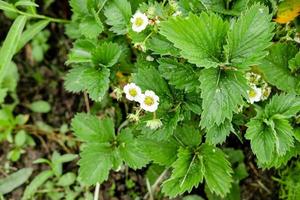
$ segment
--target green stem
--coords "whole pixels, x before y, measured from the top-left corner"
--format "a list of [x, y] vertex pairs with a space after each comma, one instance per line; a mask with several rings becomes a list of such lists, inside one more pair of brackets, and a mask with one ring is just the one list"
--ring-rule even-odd
[[98, 10], [96, 14], [99, 14], [103, 8], [104, 6], [107, 2], [107, 0], [105, 0], [102, 4], [100, 8]]
[[33, 18], [42, 19], [48, 20], [53, 22], [60, 23], [67, 23], [71, 22], [69, 20], [61, 19], [54, 18], [45, 16], [44, 15], [34, 14], [27, 13], [19, 10], [16, 10], [16, 11], [18, 14]]

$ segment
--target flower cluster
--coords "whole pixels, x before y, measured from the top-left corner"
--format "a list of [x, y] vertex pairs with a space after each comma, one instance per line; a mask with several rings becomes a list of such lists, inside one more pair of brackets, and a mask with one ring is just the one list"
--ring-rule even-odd
[[140, 107], [146, 111], [150, 112], [154, 112], [157, 110], [159, 103], [159, 98], [153, 91], [147, 90], [146, 89], [145, 93], [142, 93], [140, 87], [138, 86], [134, 83], [130, 83], [126, 85], [125, 85], [123, 90], [125, 94], [127, 99], [131, 101], [135, 101], [139, 103], [140, 103]]
[[250, 90], [248, 90], [249, 103], [253, 104], [254, 102], [258, 102], [262, 100], [266, 100], [269, 96], [271, 92], [271, 87], [269, 87], [267, 83], [262, 79], [261, 75], [252, 72], [248, 72], [246, 75], [246, 78], [250, 86]]

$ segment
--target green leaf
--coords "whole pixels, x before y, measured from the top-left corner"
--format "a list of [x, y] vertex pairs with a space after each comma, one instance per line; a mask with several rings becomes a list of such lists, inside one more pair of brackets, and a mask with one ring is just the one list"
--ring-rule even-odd
[[100, 69], [92, 68], [94, 67], [81, 66], [77, 66], [70, 70], [65, 79], [65, 87], [67, 91], [74, 92], [87, 91], [91, 99], [98, 102], [102, 100], [107, 91], [109, 87], [109, 79], [110, 73], [109, 69], [104, 68]]
[[16, 90], [17, 85], [19, 80], [19, 76], [18, 69], [15, 63], [14, 62], [10, 62], [8, 65], [9, 69], [6, 74], [4, 78], [2, 83], [0, 83], [0, 88], [4, 88], [8, 90], [9, 91], [14, 93]]
[[91, 53], [96, 47], [92, 40], [84, 39], [80, 39], [76, 40], [73, 47], [68, 55], [68, 59], [66, 63], [68, 65], [72, 63], [87, 63], [93, 61], [91, 60], [92, 56]]
[[207, 184], [210, 190], [211, 191], [222, 197], [226, 196], [227, 193], [229, 193], [231, 186], [232, 181], [233, 183], [232, 175], [233, 171], [231, 167], [230, 163], [226, 158], [226, 156], [223, 151], [215, 147], [211, 146], [207, 144], [203, 144], [200, 148], [200, 153], [199, 155], [200, 159], [203, 155], [203, 164], [205, 168], [205, 172], [204, 176]]
[[41, 100], [33, 102], [29, 105], [29, 107], [33, 112], [42, 113], [48, 113], [51, 109], [51, 105], [46, 101]]
[[4, 41], [0, 51], [0, 82], [1, 84], [5, 76], [9, 70], [10, 63], [12, 58], [15, 53], [21, 37], [21, 35], [27, 19], [25, 16], [18, 16], [10, 28], [10, 29]]
[[295, 57], [290, 60], [289, 61], [289, 67], [292, 73], [294, 73], [298, 71], [299, 69], [300, 71], [300, 50], [295, 56]]
[[138, 140], [134, 138], [133, 134], [132, 134], [130, 129], [125, 129], [119, 134], [117, 139], [120, 144], [119, 149], [119, 153], [121, 157], [127, 165], [131, 168], [136, 169], [144, 167], [149, 161], [148, 157], [143, 153], [139, 147]]
[[8, 90], [5, 88], [0, 88], [0, 104], [2, 104], [4, 102], [5, 98], [7, 95]]
[[90, 14], [89, 13], [87, 6], [87, 0], [70, 0], [70, 5], [74, 14], [80, 15], [83, 16]]
[[262, 60], [261, 65], [260, 63], [259, 68], [263, 73], [267, 81], [271, 84], [275, 86], [279, 89], [287, 92], [300, 93], [300, 80], [299, 76], [294, 75], [289, 68], [289, 60], [293, 59], [298, 50], [294, 45], [277, 43], [270, 47], [270, 51], [268, 56]]
[[149, 158], [155, 163], [165, 166], [170, 166], [176, 159], [177, 150], [178, 146], [174, 141], [158, 141], [156, 140], [143, 137], [139, 137], [141, 138], [138, 138], [138, 143], [140, 146], [140, 148], [147, 156]]
[[184, 125], [178, 126], [175, 131], [174, 133], [174, 137], [179, 143], [185, 147], [196, 147], [201, 143], [201, 139], [202, 135], [198, 128], [191, 125], [185, 124]]
[[191, 191], [193, 187], [197, 187], [203, 180], [204, 175], [205, 171], [205, 168], [203, 164], [203, 160], [195, 154], [189, 149], [180, 148], [178, 151], [178, 157], [176, 161], [172, 164], [173, 169], [171, 177], [163, 183], [163, 187], [162, 189], [163, 193], [164, 193], [171, 197], [174, 197], [180, 194], [182, 194], [186, 191], [190, 192]]
[[0, 9], [4, 11], [12, 12], [16, 12], [17, 9], [14, 7], [15, 6], [11, 4], [3, 1], [4, 0], [0, 0]]
[[121, 50], [120, 46], [115, 43], [111, 43], [102, 43], [99, 47], [98, 45], [92, 53], [92, 61], [93, 61], [95, 65], [99, 65], [105, 67], [111, 67], [117, 63], [119, 59], [121, 54]]
[[49, 178], [53, 176], [53, 172], [49, 170], [45, 171], [44, 171], [37, 175], [26, 188], [23, 195], [22, 200], [26, 200], [32, 198], [35, 194], [39, 187], [43, 185]]
[[265, 107], [265, 114], [269, 117], [280, 114], [281, 115], [287, 118], [289, 118], [295, 116], [299, 111], [300, 113], [300, 97], [292, 94], [282, 94], [280, 95], [274, 95], [270, 101]]
[[75, 154], [65, 154], [60, 156], [56, 159], [56, 162], [63, 163], [64, 163], [70, 162], [74, 160], [79, 156]]
[[9, 193], [18, 187], [23, 184], [28, 180], [32, 173], [32, 168], [23, 168], [14, 173], [13, 173], [6, 177], [2, 179], [0, 179], [0, 194], [5, 194]]
[[138, 72], [133, 75], [133, 79], [136, 84], [141, 87], [144, 91], [147, 90], [151, 90], [155, 92], [160, 98], [164, 96], [171, 96], [168, 86], [168, 85], [159, 72], [155, 67], [155, 66], [150, 65], [148, 66], [144, 66], [138, 67]]
[[199, 79], [201, 83], [200, 87], [202, 92], [201, 96], [203, 100], [202, 105], [203, 110], [201, 118], [201, 126], [209, 128], [215, 125], [219, 126], [226, 120], [232, 121], [233, 112], [237, 112], [239, 105], [243, 104], [243, 97], [247, 98], [247, 92], [248, 86], [245, 78], [241, 72], [229, 70], [211, 69], [203, 69]]
[[105, 6], [104, 14], [107, 18], [106, 23], [112, 27], [109, 30], [119, 35], [123, 35], [127, 33], [127, 26], [129, 23], [131, 15], [132, 15], [130, 3], [126, 0], [113, 0], [108, 3], [106, 7]]
[[19, 1], [15, 3], [16, 8], [18, 6], [28, 6], [39, 7], [39, 5], [29, 0], [19, 0]]
[[164, 36], [158, 34], [153, 36], [146, 41], [146, 49], [149, 49], [153, 51], [153, 54], [168, 55], [177, 56], [180, 54], [179, 49], [175, 48], [173, 44], [167, 40]]
[[297, 114], [300, 110], [300, 104], [299, 97], [291, 94], [282, 94], [273, 96], [264, 109], [259, 110], [255, 118], [251, 119], [249, 123], [247, 124], [248, 128], [245, 136], [251, 143], [251, 147], [254, 153], [257, 157], [260, 164], [264, 166], [270, 166], [279, 164], [273, 161], [278, 157], [282, 157], [286, 155], [291, 149], [294, 145], [294, 134], [292, 126], [289, 123], [288, 118], [292, 117]]
[[272, 155], [275, 149], [274, 142], [274, 137], [270, 129], [266, 126], [259, 120], [253, 119], [252, 118], [248, 124], [247, 123], [248, 128], [245, 137], [246, 139], [251, 140], [251, 148], [253, 152], [257, 157], [259, 161], [263, 163], [271, 161]]
[[184, 90], [187, 92], [191, 92], [196, 91], [199, 87], [200, 83], [199, 78], [199, 72], [195, 69], [194, 69], [192, 65], [188, 64], [185, 64], [177, 62], [175, 60], [163, 58], [159, 60], [159, 70], [162, 74], [162, 75], [165, 79], [169, 80], [169, 84], [175, 86], [175, 88]]
[[72, 129], [73, 130], [75, 135], [81, 140], [87, 142], [97, 142], [99, 143], [104, 142], [108, 142], [113, 140], [115, 136], [114, 131], [114, 125], [112, 120], [108, 118], [100, 120], [98, 117], [90, 114], [82, 113], [78, 113], [73, 119], [71, 123]]
[[48, 25], [50, 21], [48, 20], [41, 20], [31, 25], [23, 32], [17, 48], [16, 53], [18, 52], [31, 40], [39, 33]]
[[88, 16], [84, 17], [79, 25], [79, 30], [83, 36], [84, 35], [87, 38], [93, 39], [91, 38], [97, 38], [99, 34], [103, 31], [104, 28], [102, 23], [97, 15], [93, 16]]
[[24, 130], [20, 130], [20, 132], [19, 130], [15, 136], [15, 142], [16, 146], [21, 147], [25, 144], [27, 137], [28, 137], [25, 131]]
[[186, 191], [190, 192], [193, 187], [197, 187], [203, 180], [204, 177], [210, 190], [223, 197], [230, 191], [232, 180], [231, 174], [233, 173], [229, 162], [226, 158], [226, 155], [219, 149], [210, 145], [206, 144], [202, 144], [201, 146], [195, 149], [182, 148], [182, 146], [178, 151], [177, 159], [172, 165], [173, 169], [171, 177], [163, 183], [163, 187], [162, 191], [171, 197], [174, 197], [185, 192]]
[[214, 145], [225, 142], [227, 136], [229, 136], [230, 132], [234, 132], [234, 130], [230, 121], [228, 119], [221, 124], [219, 125], [215, 125], [208, 129], [206, 135], [205, 134], [206, 139], [206, 143], [207, 142]]
[[80, 154], [81, 158], [79, 161], [79, 176], [81, 180], [85, 183], [89, 185], [100, 183], [100, 184], [108, 178], [109, 172], [113, 165], [112, 161], [113, 153], [113, 149], [109, 143], [89, 143], [83, 150]]
[[227, 60], [232, 63], [232, 65], [242, 69], [259, 63], [260, 60], [268, 54], [266, 50], [271, 44], [270, 42], [273, 36], [272, 32], [274, 28], [274, 24], [271, 21], [272, 17], [269, 13], [267, 7], [257, 4], [255, 4], [249, 9], [242, 13], [240, 18], [234, 23], [232, 27], [228, 33], [227, 41], [227, 45], [224, 47], [226, 52]]
[[191, 63], [195, 64], [200, 67], [210, 68], [211, 67], [217, 67], [221, 61], [222, 50], [222, 46], [225, 41], [225, 37], [228, 29], [228, 23], [223, 21], [220, 17], [212, 13], [207, 13], [203, 12], [198, 16], [191, 14], [186, 18], [180, 17], [172, 18], [165, 22], [161, 22], [160, 27], [160, 33], [173, 43], [175, 47], [181, 50], [182, 57], [186, 58]]
[[66, 187], [72, 185], [76, 180], [76, 174], [73, 173], [73, 172], [69, 172], [60, 177], [57, 183], [58, 186], [61, 186]]
[[[254, 153], [257, 157], [260, 163], [264, 164], [268, 164], [272, 162], [273, 155], [280, 157], [285, 155], [294, 145], [293, 130], [287, 119], [284, 118], [290, 117], [290, 115], [284, 116], [279, 112], [286, 111], [284, 110], [288, 109], [284, 101], [279, 102], [280, 98], [279, 96], [273, 96], [274, 100], [272, 99], [266, 107], [266, 111], [267, 115], [263, 113], [258, 112], [256, 117], [250, 120], [251, 121], [247, 124], [248, 128], [245, 136], [251, 143], [251, 147]], [[280, 109], [272, 110], [272, 105], [275, 105]], [[272, 114], [272, 116], [269, 115]]]

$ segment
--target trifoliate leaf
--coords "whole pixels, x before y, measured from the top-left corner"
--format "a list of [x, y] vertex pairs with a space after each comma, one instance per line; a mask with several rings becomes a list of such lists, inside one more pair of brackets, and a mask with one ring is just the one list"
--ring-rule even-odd
[[191, 92], [196, 91], [199, 87], [200, 83], [199, 78], [199, 71], [195, 70], [192, 65], [188, 64], [179, 63], [174, 60], [170, 59], [160, 59], [159, 62], [159, 71], [162, 73], [163, 77], [170, 81], [168, 83], [175, 86], [175, 88], [184, 90], [187, 92]]
[[129, 24], [131, 15], [132, 15], [130, 3], [126, 0], [111, 0], [105, 8], [104, 14], [106, 17], [107, 18], [106, 23], [111, 26], [110, 30], [115, 33], [119, 35], [122, 35], [127, 33], [127, 25]]
[[185, 192], [186, 191], [190, 192], [191, 191], [193, 187], [197, 187], [203, 180], [203, 177], [205, 172], [205, 168], [203, 163], [203, 159], [202, 159], [190, 149], [180, 148], [178, 151], [178, 157], [176, 161], [172, 164], [173, 169], [171, 177], [163, 183], [163, 187], [162, 189], [163, 193], [164, 193], [171, 197], [174, 197]]
[[211, 67], [217, 67], [220, 62], [221, 62], [222, 48], [228, 28], [228, 23], [223, 21], [220, 17], [212, 13], [207, 13], [203, 12], [198, 16], [191, 14], [186, 18], [180, 17], [172, 18], [165, 22], [161, 22], [161, 26], [160, 33], [173, 43], [175, 47], [181, 50], [182, 57], [186, 58], [191, 63], [195, 64], [200, 67], [210, 68]]
[[271, 166], [273, 162], [275, 157], [282, 157], [286, 155], [291, 149], [294, 145], [294, 135], [292, 127], [287, 119], [293, 116], [300, 111], [299, 98], [294, 95], [275, 95], [265, 107], [265, 109], [258, 110], [257, 116], [251, 119], [249, 123], [247, 124], [248, 128], [245, 136], [251, 143], [251, 147], [254, 153], [257, 157], [259, 162], [262, 166]]
[[220, 126], [226, 119], [231, 121], [233, 114], [233, 112], [237, 112], [238, 108], [243, 102], [243, 97], [247, 98], [247, 92], [246, 92], [248, 88], [246, 80], [243, 75], [243, 74], [237, 71], [228, 70], [212, 69], [203, 69], [200, 78], [201, 86], [200, 84], [201, 92], [201, 96], [203, 100], [202, 106], [203, 110], [201, 121], [201, 126], [209, 128], [215, 125]]
[[293, 133], [292, 128], [287, 120], [283, 119], [273, 119], [270, 123], [270, 125], [266, 125], [262, 120], [253, 119], [247, 124], [248, 128], [245, 137], [251, 141], [251, 147], [254, 153], [257, 157], [261, 163], [268, 163], [272, 161], [272, 157], [273, 151], [278, 156], [282, 156], [286, 154], [293, 146]]
[[93, 61], [95, 65], [99, 65], [105, 67], [110, 67], [117, 63], [119, 58], [121, 54], [121, 49], [119, 45], [109, 42], [111, 43], [103, 43], [97, 47], [95, 49], [92, 53], [92, 61]]
[[263, 73], [268, 82], [273, 85], [282, 90], [287, 92], [300, 93], [300, 77], [293, 74], [289, 68], [289, 60], [293, 58], [298, 51], [294, 45], [277, 43], [270, 47], [270, 51], [268, 56], [263, 60], [259, 66], [259, 68]]
[[223, 143], [226, 139], [227, 135], [228, 137], [231, 131], [233, 132], [234, 131], [231, 123], [228, 119], [221, 124], [219, 125], [215, 125], [210, 128], [209, 127], [205, 136], [208, 143], [216, 145], [216, 144]]
[[139, 147], [138, 140], [135, 139], [130, 129], [125, 129], [119, 134], [117, 139], [120, 144], [119, 149], [119, 153], [122, 158], [126, 164], [130, 167], [134, 169], [140, 168], [145, 166], [149, 161], [148, 157], [143, 153]]
[[203, 159], [203, 163], [205, 170], [204, 176], [205, 178], [206, 183], [208, 186], [211, 192], [213, 192], [222, 197], [226, 196], [227, 193], [229, 193], [231, 186], [232, 181], [233, 183], [232, 175], [233, 171], [231, 167], [230, 163], [226, 158], [226, 156], [223, 151], [217, 148], [207, 144], [203, 144], [200, 148], [199, 155], [198, 155], [200, 159]]
[[235, 67], [244, 69], [252, 65], [258, 64], [261, 59], [267, 55], [266, 49], [271, 45], [270, 41], [273, 35], [272, 32], [274, 28], [274, 24], [270, 22], [272, 17], [269, 13], [267, 7], [256, 4], [249, 9], [242, 13], [240, 18], [234, 23], [232, 28], [228, 33], [227, 44], [225, 48], [227, 59]]
[[87, 184], [90, 185], [98, 183], [102, 183], [103, 181], [107, 180], [109, 173], [109, 172], [113, 165], [112, 161], [113, 155], [113, 149], [109, 143], [89, 143], [83, 150], [80, 154], [81, 158], [79, 161], [79, 176], [82, 181]]
[[193, 187], [197, 187], [203, 180], [204, 177], [210, 190], [223, 197], [230, 191], [232, 180], [231, 174], [233, 173], [229, 162], [226, 158], [225, 154], [219, 149], [214, 147], [207, 144], [203, 144], [195, 149], [184, 148], [182, 147], [178, 150], [177, 159], [172, 165], [174, 169], [170, 178], [163, 183], [163, 187], [162, 191], [170, 197], [174, 197], [185, 192], [186, 191], [190, 192]]
[[97, 69], [93, 67], [85, 66], [77, 66], [70, 70], [65, 79], [65, 87], [68, 91], [76, 93], [82, 91], [87, 91], [91, 99], [95, 101], [101, 101], [104, 96], [106, 93], [109, 87], [109, 80], [110, 72], [108, 68]]
[[78, 113], [72, 120], [72, 121], [71, 125], [75, 135], [81, 140], [87, 142], [97, 143], [108, 142], [113, 140], [115, 136], [114, 131], [114, 125], [112, 120], [107, 118], [108, 119], [103, 119], [101, 120], [96, 116], [90, 114], [82, 113]]

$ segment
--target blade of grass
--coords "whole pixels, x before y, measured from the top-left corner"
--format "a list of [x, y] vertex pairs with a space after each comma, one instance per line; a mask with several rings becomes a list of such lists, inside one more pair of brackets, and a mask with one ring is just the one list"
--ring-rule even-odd
[[11, 27], [4, 41], [0, 51], [0, 82], [1, 84], [6, 73], [9, 69], [9, 62], [10, 64], [12, 58], [16, 51], [17, 46], [19, 43], [26, 21], [26, 17], [24, 16], [18, 16]]
[[22, 35], [17, 48], [16, 53], [20, 50], [31, 40], [39, 33], [48, 25], [50, 21], [48, 20], [40, 20], [29, 27], [24, 31]]
[[1, 0], [0, 1], [0, 10], [9, 11], [16, 12], [17, 9], [11, 4], [8, 3]]

